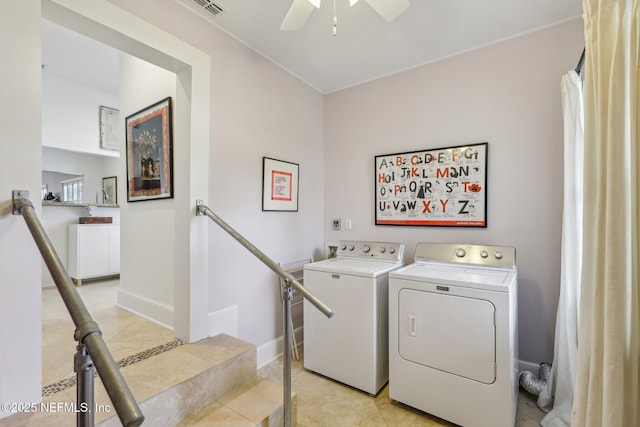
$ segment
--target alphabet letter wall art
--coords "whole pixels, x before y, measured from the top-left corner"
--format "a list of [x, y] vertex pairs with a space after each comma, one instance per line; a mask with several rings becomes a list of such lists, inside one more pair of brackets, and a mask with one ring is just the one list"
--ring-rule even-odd
[[450, 226], [487, 227], [486, 210], [487, 193], [486, 182], [486, 171], [488, 142], [476, 144], [436, 149], [375, 156], [375, 225]]

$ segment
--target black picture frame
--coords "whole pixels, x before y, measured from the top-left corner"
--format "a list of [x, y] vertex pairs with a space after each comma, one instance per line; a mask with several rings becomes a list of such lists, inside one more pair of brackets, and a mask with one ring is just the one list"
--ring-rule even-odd
[[126, 119], [127, 187], [127, 202], [173, 198], [173, 154], [172, 131], [172, 101], [170, 96], [129, 116]]
[[374, 156], [375, 182], [375, 225], [411, 226], [472, 227], [487, 228], [487, 172], [488, 142], [473, 144], [389, 154]]

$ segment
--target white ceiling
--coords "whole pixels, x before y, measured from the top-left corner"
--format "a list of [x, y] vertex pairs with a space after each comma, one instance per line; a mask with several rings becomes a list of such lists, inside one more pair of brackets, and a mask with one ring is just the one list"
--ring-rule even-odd
[[[211, 0], [223, 7], [223, 12], [209, 20], [232, 35], [322, 92], [327, 93], [437, 60], [582, 15], [582, 0], [411, 0], [411, 6], [393, 22], [387, 22], [364, 1], [360, 1], [350, 9], [348, 0], [335, 0], [338, 21], [337, 36], [332, 37], [333, 0], [322, 0], [321, 7], [313, 11], [303, 30], [292, 32], [278, 30], [292, 0]], [[195, 0], [175, 0], [181, 4], [194, 4]]]
[[[212, 1], [223, 8], [223, 12], [215, 16], [201, 8], [197, 14], [323, 93], [328, 93], [467, 51], [582, 15], [582, 0], [411, 0], [411, 6], [393, 22], [387, 22], [362, 0], [350, 9], [348, 0], [335, 0], [338, 23], [336, 36], [332, 37], [333, 0], [324, 0], [319, 9], [314, 10], [301, 31], [280, 31], [280, 25], [292, 0], [203, 0]], [[49, 65], [47, 72], [60, 75], [71, 72], [79, 79], [95, 78], [113, 70], [113, 50], [103, 46], [96, 47], [90, 39], [80, 37], [69, 31], [45, 21], [43, 31], [43, 63]], [[197, 0], [175, 0], [178, 4], [197, 7]], [[110, 63], [101, 60], [103, 53]]]

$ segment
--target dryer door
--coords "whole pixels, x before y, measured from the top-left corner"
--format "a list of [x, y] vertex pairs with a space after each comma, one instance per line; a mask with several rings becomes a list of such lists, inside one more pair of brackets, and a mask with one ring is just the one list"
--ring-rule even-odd
[[399, 291], [398, 310], [398, 343], [400, 356], [409, 361], [487, 384], [493, 383], [496, 377], [495, 366], [495, 307], [491, 302], [481, 299], [404, 288]]

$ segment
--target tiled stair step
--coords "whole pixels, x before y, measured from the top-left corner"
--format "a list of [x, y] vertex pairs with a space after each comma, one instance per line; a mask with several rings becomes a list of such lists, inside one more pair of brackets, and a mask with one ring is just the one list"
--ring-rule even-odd
[[[256, 346], [226, 335], [222, 334], [190, 344], [185, 344], [122, 368], [121, 372], [145, 416], [144, 426], [165, 427], [173, 427], [189, 416], [196, 413], [227, 394], [241, 385], [256, 380]], [[73, 411], [76, 400], [76, 387], [72, 387], [43, 398], [43, 403], [52, 409], [19, 414], [0, 420], [0, 425], [15, 427], [49, 426], [62, 427], [76, 427], [76, 415]], [[95, 379], [96, 426], [105, 427], [122, 425], [99, 378]]]
[[[256, 378], [256, 346], [226, 335], [222, 334], [191, 344], [186, 344], [177, 348], [125, 368], [122, 372], [145, 417], [144, 426], [176, 426], [185, 418], [199, 411], [222, 397], [239, 386]], [[100, 414], [96, 414], [96, 425], [100, 427], [122, 426], [113, 410], [110, 418], [101, 421]], [[96, 386], [96, 403], [103, 401], [110, 402], [100, 382], [100, 390]]]
[[[211, 426], [230, 427], [275, 427], [284, 425], [283, 400], [283, 387], [269, 381], [256, 379], [237, 388], [197, 413], [187, 418], [177, 426], [182, 427], [207, 427]], [[291, 405], [292, 409], [291, 420], [291, 426], [297, 426], [297, 394], [292, 393]]]

